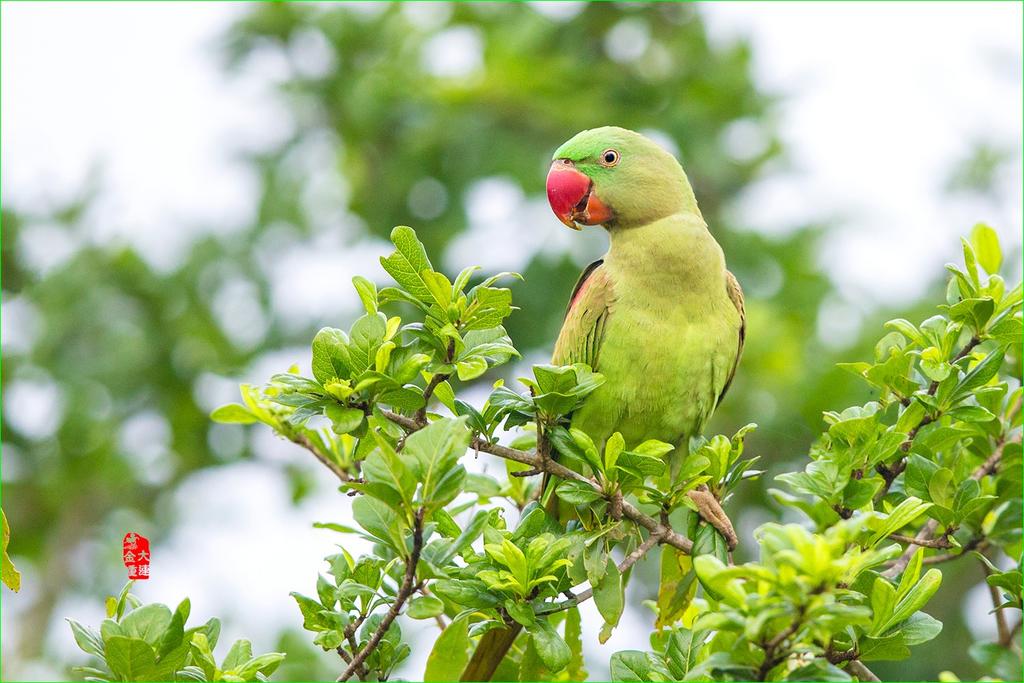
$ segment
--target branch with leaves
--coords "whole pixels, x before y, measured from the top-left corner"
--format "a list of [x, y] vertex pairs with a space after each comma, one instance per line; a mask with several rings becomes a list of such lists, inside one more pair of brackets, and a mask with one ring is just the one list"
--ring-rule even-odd
[[[340, 654], [346, 666], [339, 679], [386, 679], [411, 650], [401, 635], [400, 617], [436, 620], [442, 628], [423, 672], [426, 680], [585, 678], [578, 605], [593, 599], [604, 622], [599, 639], [607, 641], [625, 609], [625, 589], [636, 563], [661, 549], [651, 652], [617, 651], [609, 661], [613, 680], [876, 680], [865, 663], [909, 656], [910, 648], [937, 636], [942, 624], [921, 610], [941, 587], [941, 570], [927, 567], [968, 551], [1011, 552], [1020, 537], [1020, 518], [1011, 514], [1020, 490], [1020, 387], [1006, 380], [1010, 349], [1021, 337], [1021, 287], [1009, 290], [994, 273], [983, 282], [976, 265], [994, 271], [992, 235], [980, 227], [965, 244], [966, 270], [954, 269], [945, 307], [920, 325], [892, 320], [872, 362], [846, 365], [880, 393], [875, 402], [825, 414], [826, 430], [811, 449], [807, 468], [775, 477], [792, 491], [771, 490], [776, 501], [807, 516], [808, 524], [763, 524], [754, 535], [762, 560], [732, 565], [727, 540], [699, 514], [700, 494], [726, 502], [739, 485], [762, 474], [744, 454], [745, 427], [733, 435], [697, 440], [672, 468], [673, 446], [655, 441], [629, 444], [617, 433], [601, 444], [573, 426], [569, 416], [604, 379], [589, 367], [536, 365], [517, 391], [498, 380], [482, 407], [458, 399], [457, 386], [519, 356], [501, 324], [512, 311], [510, 292], [493, 276], [471, 286], [476, 269], [466, 269], [452, 281], [434, 269], [411, 229], [398, 227], [391, 236], [397, 250], [381, 262], [396, 284], [379, 290], [364, 277], [353, 280], [367, 313], [345, 331], [326, 327], [312, 342], [312, 378], [291, 370], [262, 387], [243, 386], [243, 404], [218, 408], [213, 417], [228, 422], [261, 422], [306, 448], [336, 476], [351, 499], [355, 528], [329, 522], [317, 525], [370, 540], [373, 551], [357, 559], [345, 551], [327, 558], [330, 578], [318, 577], [316, 598], [293, 594], [317, 646]], [[1019, 568], [1005, 573], [992, 566], [986, 581], [1004, 594], [1002, 631], [1012, 632], [1004, 611], [1019, 607]], [[461, 461], [467, 452], [486, 453], [504, 464], [504, 478], [466, 470]], [[500, 634], [510, 647], [505, 657], [481, 669], [473, 649]], [[547, 512], [552, 494], [559, 498], [559, 515]], [[509, 431], [515, 440], [501, 444], [498, 435]]]

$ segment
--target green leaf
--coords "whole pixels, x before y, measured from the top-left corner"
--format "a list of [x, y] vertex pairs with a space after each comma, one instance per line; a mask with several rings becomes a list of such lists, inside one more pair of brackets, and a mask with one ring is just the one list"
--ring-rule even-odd
[[378, 311], [378, 299], [377, 290], [375, 284], [363, 277], [357, 275], [352, 278], [352, 282], [367, 313], [375, 315]]
[[317, 333], [312, 343], [312, 369], [314, 377], [323, 384], [334, 378], [344, 379], [351, 376], [351, 360], [349, 356], [348, 346], [349, 340], [347, 334], [341, 330], [334, 328], [323, 328]]
[[74, 638], [80, 649], [89, 654], [103, 657], [103, 641], [100, 635], [91, 629], [71, 619], [67, 619], [72, 630]]
[[539, 681], [547, 681], [553, 679], [553, 674], [546, 667], [541, 660], [532, 636], [526, 639], [526, 645], [525, 650], [520, 658], [518, 676], [518, 680], [523, 683]]
[[870, 597], [872, 612], [872, 627], [869, 634], [876, 636], [884, 632], [896, 605], [896, 590], [885, 578], [880, 576], [874, 582]]
[[900, 582], [896, 590], [896, 601], [900, 600], [904, 598], [918, 581], [923, 562], [924, 549], [919, 547], [912, 556], [901, 576]]
[[890, 534], [896, 532], [916, 519], [927, 510], [932, 507], [931, 503], [925, 502], [913, 496], [909, 496], [890, 512], [888, 516], [881, 522], [869, 541], [869, 545], [874, 545], [885, 538]]
[[892, 614], [881, 626], [877, 631], [873, 630], [877, 635], [883, 633], [893, 626], [907, 619], [925, 604], [935, 593], [941, 584], [942, 574], [940, 570], [933, 568], [928, 571], [921, 579], [907, 594], [904, 598], [897, 603]]
[[369, 314], [363, 316], [356, 320], [351, 329], [348, 350], [350, 360], [348, 364], [354, 377], [373, 367], [377, 348], [384, 342], [387, 331], [387, 319], [382, 312], [373, 315]]
[[560, 671], [569, 664], [572, 654], [568, 645], [546, 619], [540, 617], [529, 630], [535, 648], [539, 657], [546, 667], [553, 673]]
[[411, 601], [406, 613], [410, 618], [417, 619], [426, 619], [436, 617], [444, 613], [444, 603], [439, 599], [432, 596], [422, 596]]
[[603, 463], [598, 454], [596, 446], [590, 437], [584, 431], [572, 427], [569, 431], [573, 441], [583, 455], [595, 474], [603, 471]]
[[253, 654], [251, 641], [244, 639], [240, 639], [235, 641], [224, 659], [220, 668], [228, 670], [236, 669], [252, 659]]
[[684, 679], [697, 662], [703, 644], [708, 635], [707, 631], [678, 628], [672, 632], [665, 649], [667, 663], [676, 680]]
[[122, 633], [126, 636], [143, 640], [153, 647], [157, 644], [171, 621], [172, 614], [169, 608], [162, 604], [154, 603], [141, 606], [124, 616], [120, 623]]
[[1004, 355], [1002, 351], [994, 351], [988, 355], [965, 375], [963, 379], [958, 383], [953, 392], [954, 400], [967, 395], [974, 390], [984, 385], [996, 375], [1003, 362]]
[[486, 358], [475, 356], [457, 362], [456, 367], [458, 378], [462, 381], [470, 381], [484, 374], [488, 368], [488, 364]]
[[468, 633], [468, 617], [460, 617], [452, 621], [441, 633], [438, 637], [428, 657], [425, 671], [423, 677], [423, 682], [442, 681], [458, 681], [469, 660], [468, 651], [471, 645]]
[[390, 546], [400, 554], [404, 556], [407, 552], [404, 537], [405, 525], [393, 509], [381, 500], [364, 495], [356, 498], [352, 506], [354, 520], [368, 533], [386, 545]]
[[326, 417], [331, 420], [334, 433], [341, 435], [355, 431], [362, 423], [365, 415], [361, 409], [346, 407], [334, 402], [327, 404], [325, 411]]
[[179, 603], [172, 616], [171, 622], [165, 630], [156, 649], [158, 661], [158, 678], [169, 679], [184, 663], [191, 645], [185, 635], [184, 626], [189, 616], [191, 607], [189, 599], [186, 597]]
[[312, 631], [322, 631], [325, 627], [324, 619], [320, 614], [323, 609], [323, 605], [317, 601], [296, 592], [289, 593], [296, 601], [303, 617], [303, 628]]
[[105, 660], [111, 671], [122, 681], [149, 681], [156, 680], [156, 658], [154, 650], [145, 640], [123, 636], [113, 636], [106, 639], [104, 643]]
[[512, 310], [510, 290], [503, 288], [478, 287], [471, 290], [471, 302], [468, 309], [469, 313], [463, 324], [463, 331], [481, 330], [499, 326], [510, 315]]
[[499, 600], [481, 581], [456, 579], [444, 579], [431, 584], [434, 593], [454, 603], [465, 607], [480, 608], [494, 607], [498, 604]]
[[903, 637], [908, 646], [912, 646], [924, 643], [934, 639], [941, 631], [944, 624], [926, 613], [918, 611], [913, 614], [900, 629], [899, 632]]
[[563, 480], [556, 487], [556, 493], [560, 499], [570, 504], [579, 506], [588, 505], [602, 498], [601, 494], [590, 485], [579, 481], [571, 480]]
[[932, 477], [939, 469], [938, 465], [917, 454], [911, 454], [907, 460], [907, 466], [904, 477], [904, 485], [907, 493], [918, 498], [926, 499], [930, 497], [929, 486]]
[[565, 641], [570, 651], [570, 659], [566, 667], [566, 675], [570, 681], [584, 681], [588, 678], [586, 673], [581, 635], [581, 616], [578, 608], [574, 607], [566, 611]]
[[[237, 669], [237, 675], [244, 681], [265, 680], [277, 669], [279, 665], [286, 657], [285, 653], [275, 653], [263, 654], [248, 660]], [[257, 673], [261, 674], [263, 678], [257, 678]]]
[[691, 557], [671, 546], [664, 545], [661, 552], [660, 575], [657, 599], [658, 615], [655, 626], [660, 629], [670, 626], [680, 619], [696, 594], [697, 582]]
[[615, 467], [619, 456], [625, 449], [625, 445], [623, 437], [621, 433], [615, 432], [608, 439], [605, 445], [604, 454], [604, 468], [606, 472], [611, 472]]
[[378, 447], [362, 463], [362, 472], [367, 482], [383, 484], [395, 490], [401, 499], [405, 507], [411, 508], [413, 496], [418, 483], [414, 474], [386, 440], [378, 435], [374, 434]]
[[811, 663], [800, 667], [790, 672], [784, 680], [788, 681], [842, 682], [852, 681], [851, 675], [822, 658], [816, 658]]
[[441, 419], [414, 433], [406, 439], [402, 457], [411, 458], [410, 469], [421, 485], [421, 497], [425, 505], [431, 508], [442, 507], [458, 495], [466, 472], [458, 463], [459, 458], [464, 454], [469, 445], [470, 433], [466, 426], [467, 417]]
[[897, 632], [885, 637], [865, 637], [860, 640], [859, 645], [860, 659], [864, 661], [877, 661], [886, 660], [895, 661], [908, 658], [911, 654], [902, 632]]
[[1002, 254], [997, 233], [993, 228], [983, 223], [978, 223], [973, 228], [970, 235], [970, 242], [979, 264], [990, 274], [994, 274], [998, 272], [1002, 262]]
[[653, 681], [668, 681], [673, 680], [664, 664], [658, 661], [657, 657], [651, 653], [633, 650], [615, 652], [610, 658], [610, 672], [612, 681], [626, 681], [630, 682]]
[[387, 257], [381, 257], [381, 263], [384, 268], [398, 284], [419, 301], [429, 303], [433, 301], [433, 296], [422, 275], [426, 271], [430, 273], [433, 269], [422, 244], [418, 239], [413, 229], [406, 226], [396, 226], [391, 233], [391, 239], [397, 250]]
[[21, 578], [19, 573], [8, 556], [8, 550], [10, 535], [10, 529], [4, 513], [0, 509], [0, 519], [2, 519], [2, 552], [0, 552], [0, 579], [4, 585], [13, 591], [18, 592], [20, 589]]
[[608, 556], [606, 570], [604, 576], [594, 588], [594, 600], [599, 612], [605, 620], [605, 625], [599, 636], [600, 643], [605, 643], [611, 634], [611, 630], [618, 624], [624, 608], [624, 588], [621, 574], [612, 559]]
[[1003, 681], [1014, 681], [1021, 677], [1021, 658], [1013, 651], [997, 643], [991, 642], [975, 642], [970, 647], [968, 652], [971, 658], [983, 667], [986, 672]]
[[510, 617], [521, 625], [528, 628], [534, 626], [537, 620], [532, 606], [528, 603], [517, 602], [513, 600], [506, 600], [504, 606]]
[[954, 475], [950, 469], [941, 466], [932, 476], [929, 482], [929, 498], [936, 504], [946, 508], [951, 507], [954, 494], [954, 489], [952, 483]]
[[239, 404], [231, 403], [217, 408], [210, 414], [210, 418], [215, 422], [232, 424], [249, 424], [257, 421], [257, 417], [245, 407]]

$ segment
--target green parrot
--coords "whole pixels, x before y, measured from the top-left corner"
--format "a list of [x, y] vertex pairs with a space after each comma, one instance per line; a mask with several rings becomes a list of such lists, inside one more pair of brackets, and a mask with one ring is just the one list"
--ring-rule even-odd
[[[733, 380], [744, 343], [745, 317], [742, 289], [726, 267], [723, 251], [707, 228], [688, 180], [677, 159], [645, 136], [616, 126], [582, 131], [556, 150], [547, 179], [547, 193], [553, 212], [570, 228], [601, 224], [608, 232], [611, 244], [605, 256], [586, 267], [574, 288], [552, 358], [554, 365], [585, 363], [604, 376], [606, 382], [588, 396], [571, 417], [572, 425], [587, 433], [599, 447], [615, 432], [621, 432], [628, 448], [651, 438], [675, 445], [671, 468], [674, 472], [688, 453], [688, 440], [702, 431]], [[520, 629], [494, 629], [483, 636], [462, 680], [489, 680]], [[718, 501], [705, 489], [691, 493], [702, 516], [722, 533], [731, 547], [736, 535]]]

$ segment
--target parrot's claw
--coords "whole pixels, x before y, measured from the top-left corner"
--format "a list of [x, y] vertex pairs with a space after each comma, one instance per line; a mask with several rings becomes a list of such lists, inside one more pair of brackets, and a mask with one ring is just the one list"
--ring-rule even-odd
[[738, 538], [731, 522], [715, 496], [704, 485], [691, 491], [687, 494], [696, 505], [700, 516], [722, 534], [726, 541], [730, 552], [738, 545]]

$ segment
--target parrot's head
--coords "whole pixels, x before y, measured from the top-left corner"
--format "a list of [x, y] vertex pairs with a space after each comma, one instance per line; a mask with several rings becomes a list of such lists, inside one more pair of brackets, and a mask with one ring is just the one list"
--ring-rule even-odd
[[555, 152], [546, 183], [549, 202], [556, 216], [569, 227], [579, 230], [581, 225], [603, 225], [608, 228], [639, 226], [686, 210], [697, 211], [692, 189], [678, 161], [668, 152], [648, 138], [638, 133], [618, 127], [603, 127], [582, 131], [566, 142]]

